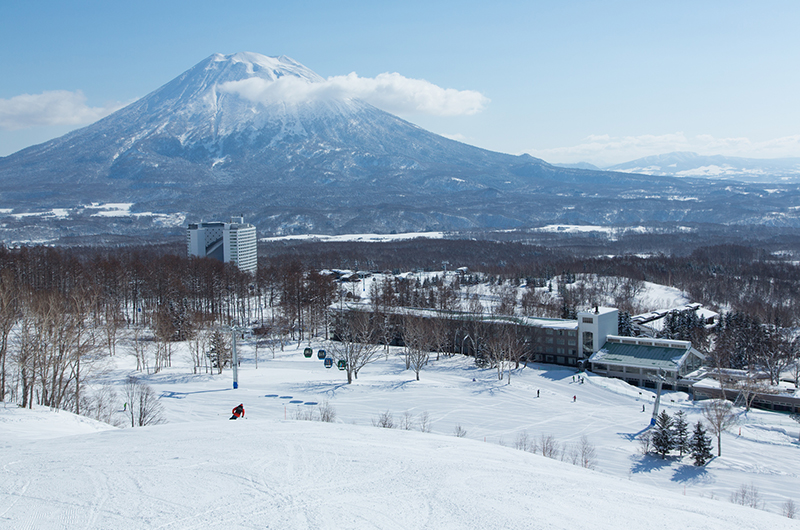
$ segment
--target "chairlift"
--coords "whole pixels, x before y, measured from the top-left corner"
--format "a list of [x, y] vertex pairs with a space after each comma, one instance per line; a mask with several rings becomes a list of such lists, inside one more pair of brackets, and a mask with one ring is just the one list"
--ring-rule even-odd
[[313, 353], [313, 352], [312, 348], [305, 348], [303, 353], [305, 358], [311, 358]]
[[324, 359], [326, 358], [326, 351], [323, 349], [319, 349], [317, 355], [319, 360]]
[[325, 358], [324, 360], [324, 364], [325, 368], [331, 368], [333, 365], [333, 359], [331, 358]]
[[346, 369], [347, 367], [347, 361], [344, 359], [340, 359], [337, 363], [337, 368], [342, 371]]

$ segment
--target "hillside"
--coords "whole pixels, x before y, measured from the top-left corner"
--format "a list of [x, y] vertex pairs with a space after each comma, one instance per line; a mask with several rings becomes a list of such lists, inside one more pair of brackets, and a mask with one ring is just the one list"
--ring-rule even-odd
[[[742, 418], [741, 430], [723, 436], [723, 455], [700, 469], [687, 459], [641, 456], [636, 439], [648, 422], [652, 393], [589, 375], [583, 385], [572, 382], [573, 371], [553, 366], [531, 365], [515, 372], [510, 385], [496, 381], [496, 371], [476, 369], [470, 359], [456, 357], [430, 361], [418, 383], [404, 370], [398, 349], [363, 370], [355, 384], [347, 386], [341, 371], [325, 369], [316, 356], [306, 360], [296, 347], [259, 350], [258, 369], [251, 341], [240, 345], [239, 389], [231, 389], [231, 373], [191, 375], [184, 347], [176, 348], [173, 367], [154, 375], [137, 374], [155, 389], [168, 424], [87, 433], [86, 420], [67, 413], [0, 408], [0, 424], [16, 423], [12, 436], [6, 436], [0, 462], [6, 471], [0, 494], [0, 514], [10, 527], [141, 528], [159, 526], [218, 528], [245, 527], [313, 528], [618, 528], [621, 517], [632, 528], [796, 528], [796, 523], [775, 514], [800, 488], [794, 468], [797, 457], [796, 423], [781, 415], [755, 411]], [[526, 433], [529, 444], [547, 435], [570, 447], [584, 434], [597, 450], [594, 471], [513, 448]], [[117, 401], [122, 403], [122, 385], [135, 364], [121, 346], [102, 380], [117, 391]], [[756, 486], [769, 513], [731, 504], [727, 498], [744, 483]], [[336, 410], [335, 424], [294, 420], [326, 401]], [[670, 394], [662, 402], [670, 413], [683, 408], [693, 423], [699, 418], [698, 409], [681, 394]], [[372, 423], [388, 411], [399, 428], [408, 418], [410, 430], [376, 428]], [[228, 421], [231, 407], [243, 401], [247, 419]], [[64, 436], [70, 417], [75, 419], [75, 436]], [[431, 432], [418, 432], [426, 411]], [[41, 418], [59, 421], [52, 433]], [[452, 435], [457, 425], [467, 432], [463, 439]], [[125, 421], [121, 409], [115, 419]]]
[[8, 527], [152, 528], [157, 527], [203, 528], [582, 528], [615, 529], [623, 517], [632, 528], [730, 528], [792, 528], [789, 519], [708, 499], [694, 498], [590, 471], [497, 445], [445, 436], [344, 425], [251, 419], [231, 422], [221, 418], [216, 421], [185, 423], [40, 441], [4, 449], [4, 490], [0, 497], [0, 513]]
[[254, 53], [214, 54], [146, 96], [89, 126], [0, 159], [0, 241], [51, 241], [75, 236], [179, 234], [184, 223], [242, 214], [264, 234], [447, 231], [514, 229], [556, 223], [613, 226], [693, 224], [799, 226], [795, 184], [760, 185], [556, 167], [528, 155], [517, 156], [485, 150], [436, 135], [358, 99], [330, 91], [320, 76], [289, 57], [269, 57]]

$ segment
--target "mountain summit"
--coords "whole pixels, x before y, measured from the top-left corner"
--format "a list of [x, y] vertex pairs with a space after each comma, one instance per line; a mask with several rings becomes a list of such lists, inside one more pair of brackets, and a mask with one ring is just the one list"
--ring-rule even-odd
[[[514, 156], [480, 149], [433, 134], [354, 97], [287, 56], [269, 57], [254, 53], [214, 54], [147, 96], [89, 126], [0, 159], [0, 208], [15, 208], [14, 213], [52, 208], [76, 209], [95, 203], [133, 203], [132, 212], [159, 212], [190, 221], [242, 214], [263, 232], [276, 234], [317, 232], [323, 233], [514, 228], [554, 222], [613, 224], [660, 222], [759, 222], [759, 199], [751, 193], [746, 205], [737, 192], [714, 193], [710, 182], [554, 167], [530, 156]], [[135, 216], [126, 222], [73, 215], [71, 227], [80, 234], [101, 231], [135, 232], [154, 228]], [[725, 210], [683, 202], [682, 196], [703, 203], [704, 197], [727, 201]], [[41, 222], [41, 218], [16, 216], [12, 224]], [[61, 230], [69, 223], [61, 219], [51, 225]], [[777, 196], [773, 193], [764, 211], [770, 211]]]

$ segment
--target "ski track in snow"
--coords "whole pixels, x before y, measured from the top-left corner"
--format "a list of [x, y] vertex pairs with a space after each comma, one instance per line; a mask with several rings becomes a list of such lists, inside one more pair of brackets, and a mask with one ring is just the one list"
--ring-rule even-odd
[[[617, 528], [621, 517], [630, 528], [731, 528], [792, 528], [798, 525], [776, 515], [786, 498], [798, 499], [796, 424], [783, 415], [751, 410], [738, 436], [738, 427], [723, 436], [723, 455], [704, 468], [693, 467], [689, 459], [642, 457], [635, 437], [650, 421], [653, 392], [587, 374], [583, 385], [573, 381], [574, 371], [562, 367], [533, 364], [513, 372], [510, 385], [497, 379], [496, 369], [478, 370], [470, 359], [454, 356], [430, 361], [417, 382], [395, 349], [361, 371], [353, 385], [347, 385], [343, 371], [325, 369], [317, 358], [304, 359], [301, 346], [274, 354], [262, 348], [257, 370], [251, 343], [240, 345], [239, 390], [231, 389], [231, 373], [190, 375], [183, 344], [176, 345], [174, 367], [141, 378], [152, 386], [165, 410], [167, 425], [118, 430], [65, 412], [0, 408], [0, 424], [5, 432], [0, 460], [0, 528], [585, 528]], [[583, 434], [597, 447], [596, 472], [512, 449], [517, 436], [525, 431], [537, 443], [542, 435], [553, 435], [560, 444], [575, 444]], [[422, 412], [429, 412], [432, 434], [375, 428], [371, 422], [388, 410], [399, 425], [406, 410], [416, 424]], [[757, 486], [770, 513], [734, 506], [727, 501], [732, 491], [749, 482]], [[292, 420], [296, 411], [315, 409], [303, 403], [328, 401], [337, 410], [336, 424]], [[121, 343], [106, 380], [121, 387], [136, 363]], [[671, 413], [685, 409], [692, 424], [700, 417], [698, 408], [677, 392], [663, 396], [662, 406]], [[248, 411], [245, 420], [228, 421], [230, 408], [241, 401]], [[468, 432], [463, 439], [453, 437], [456, 424]]]

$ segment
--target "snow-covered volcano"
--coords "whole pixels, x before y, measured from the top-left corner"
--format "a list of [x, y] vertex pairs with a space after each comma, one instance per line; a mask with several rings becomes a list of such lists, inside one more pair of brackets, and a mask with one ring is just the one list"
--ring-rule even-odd
[[[530, 156], [514, 156], [480, 149], [433, 134], [356, 98], [332, 79], [324, 79], [289, 57], [268, 57], [254, 53], [214, 54], [152, 93], [92, 125], [0, 159], [0, 209], [16, 208], [14, 212], [73, 207], [95, 203], [133, 203], [132, 211], [177, 214], [190, 221], [243, 214], [264, 233], [335, 233], [514, 228], [553, 223], [619, 225], [658, 222], [795, 223], [798, 212], [782, 204], [784, 196], [774, 190], [760, 197], [759, 190], [731, 189], [720, 191], [713, 182], [554, 167]], [[113, 232], [131, 233], [154, 229], [140, 218], [101, 223], [77, 209], [70, 218], [56, 223], [37, 217], [17, 217], [7, 222], [5, 230], [33, 223], [50, 223], [48, 234]]]

